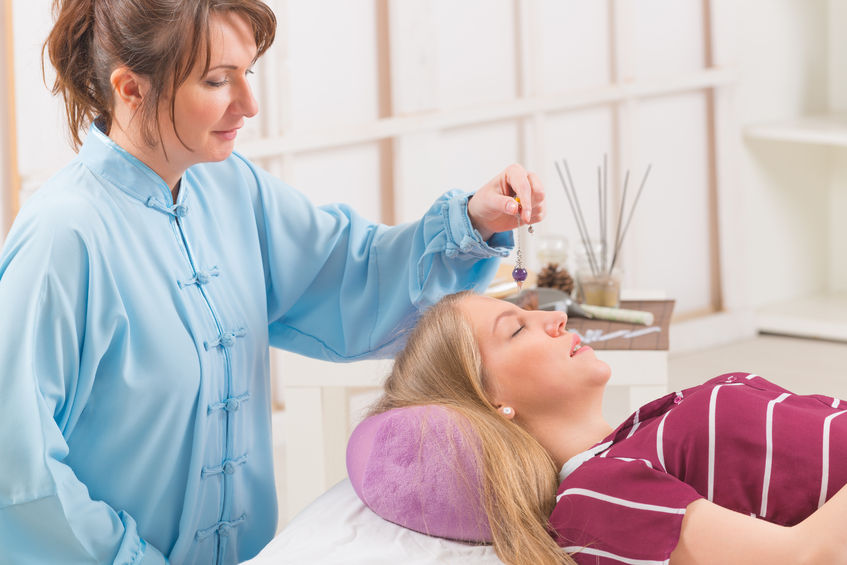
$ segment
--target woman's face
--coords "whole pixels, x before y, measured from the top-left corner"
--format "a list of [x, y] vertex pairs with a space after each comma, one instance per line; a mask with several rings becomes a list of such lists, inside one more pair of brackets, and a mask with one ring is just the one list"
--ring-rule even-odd
[[254, 116], [259, 109], [247, 79], [257, 54], [257, 50], [252, 29], [242, 17], [234, 14], [214, 14], [210, 21], [210, 65], [207, 73], [203, 74], [202, 64], [198, 65], [186, 81], [177, 89], [174, 102], [174, 127], [187, 148], [180, 141], [170, 123], [169, 112], [170, 100], [163, 100], [160, 110], [160, 129], [169, 159], [173, 164], [186, 168], [196, 163], [226, 160], [233, 150], [237, 132], [244, 124], [246, 118]]
[[565, 331], [566, 314], [555, 311], [526, 311], [508, 302], [482, 296], [474, 295], [464, 299], [459, 306], [470, 322], [479, 345], [486, 374], [496, 404], [512, 407], [518, 417], [529, 414], [537, 415], [560, 412], [564, 409], [582, 404], [602, 391], [611, 374], [607, 364], [597, 359], [593, 350], [587, 346], [581, 346], [578, 335]]

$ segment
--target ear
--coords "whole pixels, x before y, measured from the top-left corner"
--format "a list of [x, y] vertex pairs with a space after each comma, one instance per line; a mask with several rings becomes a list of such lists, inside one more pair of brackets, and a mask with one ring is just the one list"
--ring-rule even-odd
[[147, 90], [147, 81], [135, 73], [125, 66], [119, 66], [113, 70], [110, 77], [110, 81], [115, 97], [116, 103], [121, 103], [133, 112], [138, 109], [142, 102]]

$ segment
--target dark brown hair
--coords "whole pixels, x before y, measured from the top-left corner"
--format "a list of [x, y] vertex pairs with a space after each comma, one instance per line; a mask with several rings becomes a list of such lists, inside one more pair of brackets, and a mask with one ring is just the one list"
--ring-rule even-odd
[[163, 97], [170, 100], [170, 120], [174, 122], [174, 96], [179, 86], [185, 82], [198, 62], [202, 62], [205, 75], [210, 65], [209, 23], [212, 13], [232, 12], [242, 16], [252, 28], [258, 50], [257, 59], [271, 46], [275, 36], [276, 19], [271, 9], [259, 0], [53, 0], [55, 23], [43, 47], [57, 73], [51, 92], [63, 95], [68, 123], [74, 147], [78, 148], [81, 143], [80, 133], [95, 119], [102, 119], [108, 133], [113, 121], [113, 101], [110, 77], [113, 70], [122, 65], [150, 81], [150, 89], [138, 110], [143, 138], [150, 146], [156, 145], [161, 136], [158, 125], [159, 103]]

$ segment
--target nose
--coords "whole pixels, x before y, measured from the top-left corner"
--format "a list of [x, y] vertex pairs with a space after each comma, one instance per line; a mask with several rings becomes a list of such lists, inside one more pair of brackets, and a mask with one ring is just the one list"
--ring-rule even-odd
[[253, 94], [251, 86], [245, 76], [242, 80], [242, 86], [234, 103], [236, 111], [245, 117], [249, 118], [255, 116], [258, 112], [258, 104]]
[[566, 333], [566, 323], [568, 318], [566, 313], [559, 311], [554, 311], [550, 312], [545, 312], [546, 319], [545, 320], [545, 329], [551, 337], [558, 337]]

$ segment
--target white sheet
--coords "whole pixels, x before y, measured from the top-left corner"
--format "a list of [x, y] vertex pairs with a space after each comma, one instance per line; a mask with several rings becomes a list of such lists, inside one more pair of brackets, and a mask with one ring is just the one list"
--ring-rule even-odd
[[383, 520], [364, 505], [355, 493], [349, 480], [345, 479], [324, 493], [301, 512], [270, 542], [260, 554], [242, 565], [345, 565], [356, 564], [379, 565], [416, 565], [435, 564], [460, 565], [503, 565], [491, 546], [476, 546], [424, 535]]

